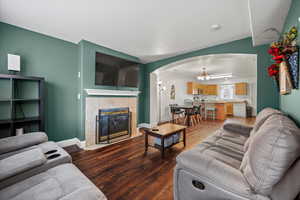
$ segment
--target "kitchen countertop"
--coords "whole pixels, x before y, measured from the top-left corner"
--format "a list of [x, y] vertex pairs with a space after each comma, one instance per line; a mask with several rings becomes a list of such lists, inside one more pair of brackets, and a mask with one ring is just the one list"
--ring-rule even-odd
[[224, 103], [247, 103], [247, 101], [245, 100], [207, 100], [205, 101], [200, 103], [215, 103], [215, 104], [219, 103], [223, 104]]

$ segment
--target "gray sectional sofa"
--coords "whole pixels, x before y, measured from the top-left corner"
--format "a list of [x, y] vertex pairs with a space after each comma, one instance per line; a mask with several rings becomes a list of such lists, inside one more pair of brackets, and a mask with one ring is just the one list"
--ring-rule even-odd
[[106, 200], [105, 195], [72, 164], [71, 156], [64, 150], [55, 143], [48, 141], [47, 135], [42, 132], [37, 132], [18, 136], [6, 138], [0, 140], [0, 200], [25, 200], [29, 199], [44, 200], [84, 200], [88, 199], [95, 200]]
[[294, 200], [300, 191], [300, 183], [299, 179], [300, 169], [300, 131], [293, 121], [279, 111], [270, 108], [266, 108], [259, 113], [253, 127], [242, 125], [232, 121], [226, 121], [221, 129], [204, 140], [201, 144], [190, 150], [181, 153], [177, 158], [177, 164], [174, 171], [174, 199], [177, 200], [270, 200]]

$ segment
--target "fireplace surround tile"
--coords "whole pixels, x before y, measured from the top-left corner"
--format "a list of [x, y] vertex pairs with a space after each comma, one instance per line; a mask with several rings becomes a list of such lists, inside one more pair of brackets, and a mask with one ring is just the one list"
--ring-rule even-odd
[[86, 110], [85, 117], [85, 129], [86, 147], [91, 146], [96, 144], [96, 134], [95, 136], [96, 128], [96, 117], [98, 114], [99, 109], [119, 108], [120, 107], [129, 107], [132, 116], [131, 121], [131, 137], [134, 137], [138, 135], [137, 126], [137, 98], [135, 97], [87, 97], [85, 101]]

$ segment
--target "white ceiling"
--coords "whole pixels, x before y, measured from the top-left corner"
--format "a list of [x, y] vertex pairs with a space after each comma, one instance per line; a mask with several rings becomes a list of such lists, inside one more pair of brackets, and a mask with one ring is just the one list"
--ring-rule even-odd
[[251, 78], [256, 77], [257, 73], [257, 56], [253, 54], [215, 54], [213, 55], [200, 56], [187, 59], [167, 65], [157, 70], [158, 73], [163, 74], [171, 72], [177, 73], [197, 79], [196, 78], [202, 71], [203, 67], [205, 67], [208, 74], [212, 75], [232, 73], [233, 78]]
[[[250, 0], [249, 5], [247, 0], [191, 0], [187, 1], [179, 0], [87, 0], [23, 0], [0, 0], [0, 21], [19, 26], [34, 31], [76, 43], [83, 39], [138, 57], [145, 63], [191, 51], [251, 36], [251, 26], [252, 28], [252, 35], [256, 38], [260, 36], [262, 30], [272, 27], [282, 29], [283, 22], [289, 7], [290, 0]], [[218, 24], [222, 27], [216, 31], [210, 28], [214, 24]], [[257, 45], [266, 41], [258, 40]], [[250, 15], [254, 25], [250, 25]], [[275, 15], [275, 11], [281, 14], [276, 13], [276, 17], [269, 17]], [[272, 6], [266, 7], [266, 2]], [[259, 26], [261, 21], [264, 26]]]
[[291, 4], [291, 0], [249, 0], [250, 23], [252, 31], [253, 45], [255, 46], [264, 44], [269, 43], [273, 41], [278, 40], [279, 36], [275, 31], [273, 31], [274, 28], [281, 33]]

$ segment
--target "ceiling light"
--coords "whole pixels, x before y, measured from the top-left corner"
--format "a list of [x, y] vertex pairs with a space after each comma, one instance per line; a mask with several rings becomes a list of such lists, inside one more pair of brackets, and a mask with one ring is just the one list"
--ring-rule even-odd
[[226, 78], [230, 78], [232, 77], [232, 73], [223, 74], [211, 75], [208, 74], [205, 68], [204, 69], [203, 67], [202, 72], [198, 77], [197, 75], [197, 79], [202, 81], [205, 80], [217, 79]]
[[211, 24], [211, 29], [214, 30], [218, 30], [222, 27], [218, 24], [213, 24], [212, 26]]
[[207, 72], [206, 73], [206, 69], [207, 68], [203, 67], [202, 72], [198, 77], [197, 75], [197, 79], [200, 80], [209, 80], [210, 78]]
[[230, 73], [226, 74], [225, 74], [211, 75], [210, 78], [213, 79], [227, 78], [231, 78], [232, 76], [232, 74]]

